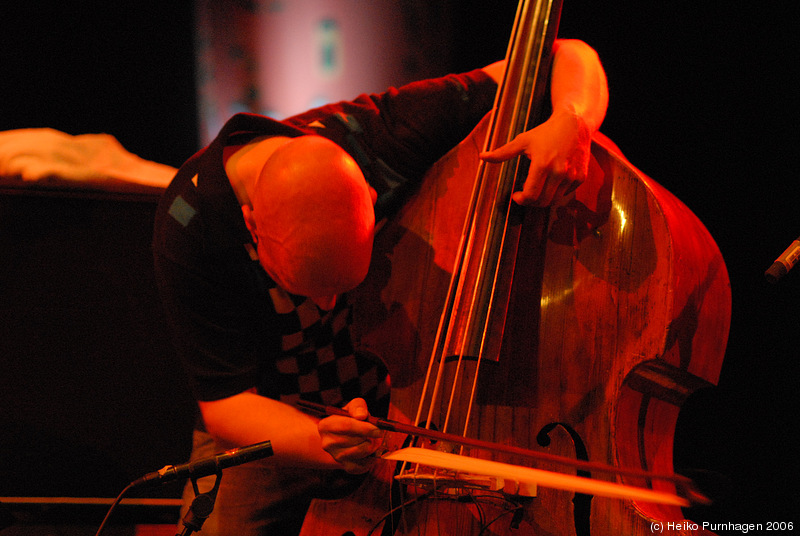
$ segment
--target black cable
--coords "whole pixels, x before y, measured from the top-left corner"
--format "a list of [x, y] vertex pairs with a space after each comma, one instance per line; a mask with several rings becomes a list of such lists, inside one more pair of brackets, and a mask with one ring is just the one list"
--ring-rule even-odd
[[95, 536], [100, 536], [106, 525], [112, 513], [127, 493], [133, 486], [133, 482], [126, 486], [113, 502], [98, 529]]

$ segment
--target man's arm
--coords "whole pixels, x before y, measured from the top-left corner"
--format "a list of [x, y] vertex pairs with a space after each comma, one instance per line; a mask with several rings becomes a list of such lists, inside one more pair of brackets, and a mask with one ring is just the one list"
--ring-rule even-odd
[[606, 113], [609, 99], [606, 76], [597, 53], [584, 42], [576, 40], [558, 40], [555, 45], [554, 61], [551, 76], [551, 93], [554, 113], [562, 108], [581, 117], [592, 132], [597, 131], [602, 123]]
[[[273, 462], [292, 465], [325, 469], [346, 469], [352, 472], [360, 472], [368, 468], [358, 469], [358, 464], [338, 463], [322, 448], [317, 419], [284, 403], [249, 392], [245, 392], [221, 400], [199, 403], [207, 430], [223, 448], [228, 448], [248, 445], [267, 440], [271, 441], [274, 451]], [[348, 419], [345, 432], [339, 429], [340, 433], [350, 434], [363, 438], [357, 443], [369, 443], [372, 437], [381, 437], [379, 431], [371, 424], [354, 419]], [[362, 453], [355, 458], [362, 458], [375, 449], [369, 448], [367, 452]]]
[[[598, 130], [605, 116], [608, 104], [608, 91], [605, 73], [596, 52], [581, 40], [558, 40], [555, 44], [552, 70], [550, 78], [553, 115], [541, 125], [518, 136], [507, 145], [480, 156], [488, 162], [500, 162], [524, 154], [532, 160], [523, 190], [514, 193], [513, 198], [518, 204], [545, 206], [579, 186], [585, 179], [588, 172], [589, 154], [592, 134]], [[505, 68], [505, 61], [490, 64], [482, 70], [501, 84]]]
[[334, 453], [340, 464], [323, 449], [323, 441], [318, 430], [318, 419], [284, 403], [249, 392], [245, 392], [221, 400], [199, 403], [207, 430], [223, 448], [249, 445], [267, 440], [271, 441], [274, 452], [271, 461], [292, 466], [315, 467], [322, 469], [344, 469], [352, 473], [360, 473], [368, 470], [374, 458], [368, 456], [378, 447], [383, 433], [374, 426], [362, 420], [368, 416], [366, 405], [360, 398], [345, 406], [354, 418], [327, 418], [327, 429], [331, 433], [325, 437], [326, 447]]

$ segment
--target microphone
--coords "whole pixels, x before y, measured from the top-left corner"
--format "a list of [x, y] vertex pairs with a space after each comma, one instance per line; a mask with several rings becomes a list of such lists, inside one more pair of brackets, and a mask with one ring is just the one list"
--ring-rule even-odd
[[158, 471], [149, 473], [131, 483], [131, 488], [149, 485], [157, 485], [187, 477], [198, 478], [218, 473], [226, 468], [265, 458], [274, 455], [270, 440], [253, 445], [232, 449], [219, 454], [176, 466], [168, 465]]
[[765, 273], [766, 280], [774, 284], [791, 270], [800, 258], [800, 237], [797, 238], [775, 261]]

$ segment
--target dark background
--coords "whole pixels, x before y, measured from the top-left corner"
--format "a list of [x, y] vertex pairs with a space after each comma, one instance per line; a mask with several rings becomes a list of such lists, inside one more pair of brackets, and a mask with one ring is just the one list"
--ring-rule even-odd
[[[757, 8], [740, 3], [690, 2], [647, 3], [621, 0], [605, 2], [565, 2], [560, 35], [587, 40], [599, 53], [607, 71], [612, 99], [603, 131], [615, 141], [638, 168], [669, 188], [697, 214], [718, 242], [730, 272], [733, 297], [732, 327], [719, 387], [696, 394], [685, 407], [676, 436], [676, 466], [706, 470], [720, 497], [714, 506], [689, 512], [694, 519], [724, 522], [798, 521], [795, 449], [797, 391], [800, 306], [800, 268], [775, 285], [765, 283], [763, 272], [800, 233], [800, 211], [797, 207], [798, 112], [796, 84], [800, 45], [788, 1], [771, 2]], [[0, 28], [0, 130], [47, 126], [70, 133], [107, 132], [116, 136], [126, 148], [142, 157], [177, 166], [197, 149], [193, 63], [191, 1], [81, 2], [3, 4]], [[500, 0], [491, 7], [476, 1], [457, 2], [454, 71], [487, 64], [503, 55], [517, 2]], [[165, 447], [152, 453], [153, 458], [175, 452]], [[115, 486], [136, 475], [116, 475]], [[136, 440], [118, 448], [137, 451]], [[165, 459], [152, 469], [181, 460]], [[3, 412], [24, 410], [4, 407]]]

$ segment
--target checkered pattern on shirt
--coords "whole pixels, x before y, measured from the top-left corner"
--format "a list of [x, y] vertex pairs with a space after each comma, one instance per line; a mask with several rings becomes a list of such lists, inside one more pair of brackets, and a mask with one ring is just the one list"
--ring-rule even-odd
[[330, 311], [322, 311], [308, 298], [290, 294], [276, 286], [269, 290], [277, 318], [277, 326], [281, 339], [281, 356], [275, 363], [274, 376], [271, 383], [277, 387], [279, 400], [292, 404], [301, 399], [328, 405], [340, 406], [356, 397], [365, 398], [372, 414], [384, 414], [388, 408], [389, 380], [386, 368], [378, 359], [355, 352], [349, 330], [352, 319], [352, 312], [344, 297], [340, 297], [335, 308]]

